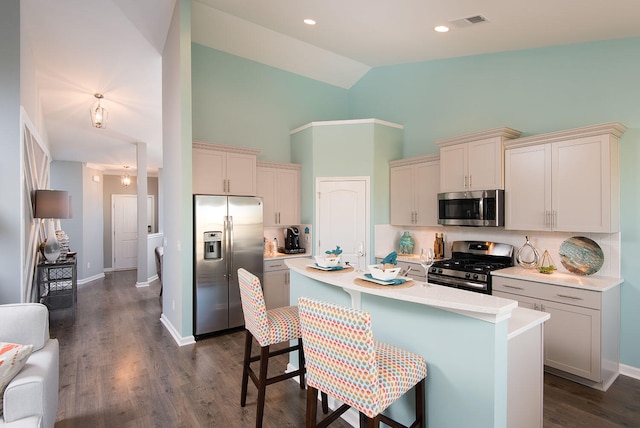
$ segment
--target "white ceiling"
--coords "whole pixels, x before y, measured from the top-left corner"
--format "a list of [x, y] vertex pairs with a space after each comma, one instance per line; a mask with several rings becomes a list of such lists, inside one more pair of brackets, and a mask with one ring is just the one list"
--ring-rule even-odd
[[[585, 1], [581, 0], [306, 0], [192, 0], [192, 37], [195, 42], [348, 89], [372, 67], [495, 52], [601, 40], [640, 36], [638, 0]], [[175, 0], [22, 0], [25, 36], [34, 55], [40, 99], [53, 158], [104, 165], [106, 169], [135, 164], [135, 142], [147, 142], [148, 164], [151, 169], [161, 167], [161, 56]], [[108, 129], [97, 129], [90, 126], [89, 109], [95, 92], [103, 92], [109, 115]], [[476, 15], [483, 15], [489, 21], [474, 25], [455, 25], [452, 21]], [[448, 23], [452, 31], [444, 34], [433, 32], [433, 26]], [[313, 18], [319, 23], [312, 27], [302, 24], [303, 18]]]

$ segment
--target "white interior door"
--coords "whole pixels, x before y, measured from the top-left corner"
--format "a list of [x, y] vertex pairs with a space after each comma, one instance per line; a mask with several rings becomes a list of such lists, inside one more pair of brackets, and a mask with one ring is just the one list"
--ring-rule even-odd
[[[138, 237], [137, 224], [137, 195], [113, 195], [113, 209], [112, 214], [113, 236], [113, 242], [112, 246], [113, 250], [113, 269], [118, 270], [133, 269], [137, 267], [137, 241]], [[154, 203], [154, 197], [149, 194], [147, 214], [149, 220], [148, 224], [152, 226], [153, 233]]]
[[316, 210], [317, 228], [316, 254], [323, 254], [328, 250], [332, 250], [339, 246], [342, 250], [342, 262], [347, 261], [353, 266], [357, 266], [356, 247], [359, 242], [364, 242], [365, 254], [363, 260], [363, 269], [371, 258], [370, 250], [369, 177], [338, 177], [334, 178], [316, 178]]

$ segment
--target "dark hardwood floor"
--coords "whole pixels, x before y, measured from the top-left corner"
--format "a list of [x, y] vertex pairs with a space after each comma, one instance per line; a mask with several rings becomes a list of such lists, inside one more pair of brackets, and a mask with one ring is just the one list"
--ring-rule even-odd
[[[250, 384], [246, 408], [240, 407], [240, 380], [244, 333], [239, 331], [202, 340], [193, 345], [178, 347], [159, 320], [161, 314], [160, 285], [156, 280], [150, 287], [135, 288], [135, 271], [108, 273], [104, 279], [79, 286], [76, 324], [71, 323], [71, 310], [51, 312], [51, 336], [60, 340], [60, 394], [56, 428], [149, 427], [252, 427], [255, 423], [256, 389]], [[544, 428], [567, 427], [640, 427], [640, 381], [621, 375], [606, 394], [548, 374], [545, 377]], [[272, 385], [267, 388], [264, 427], [300, 427], [304, 425], [305, 393], [291, 380]], [[273, 373], [281, 372], [286, 366], [287, 356], [281, 356], [270, 366]], [[331, 426], [335, 428], [349, 427], [344, 421], [338, 420]]]

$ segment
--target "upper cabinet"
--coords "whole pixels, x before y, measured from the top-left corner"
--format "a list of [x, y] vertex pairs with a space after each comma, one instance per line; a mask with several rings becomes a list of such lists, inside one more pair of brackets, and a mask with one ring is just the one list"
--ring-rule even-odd
[[503, 127], [438, 141], [437, 143], [440, 148], [440, 192], [448, 192], [478, 190], [503, 189], [504, 185], [504, 142], [509, 139], [517, 138], [522, 132], [506, 127]]
[[619, 179], [618, 140], [627, 128], [617, 122], [534, 136], [510, 141], [505, 144], [505, 229], [577, 232], [595, 232], [610, 233], [619, 231]]
[[300, 224], [300, 177], [301, 165], [259, 161], [257, 163], [257, 196], [263, 197], [264, 209], [264, 226], [284, 226]]
[[192, 142], [192, 169], [193, 173], [192, 180], [192, 194], [205, 194], [251, 196], [256, 196], [256, 157], [259, 150], [210, 143]]
[[437, 226], [437, 194], [440, 188], [440, 167], [439, 156], [436, 154], [393, 161], [389, 162], [390, 170], [390, 224], [400, 226]]

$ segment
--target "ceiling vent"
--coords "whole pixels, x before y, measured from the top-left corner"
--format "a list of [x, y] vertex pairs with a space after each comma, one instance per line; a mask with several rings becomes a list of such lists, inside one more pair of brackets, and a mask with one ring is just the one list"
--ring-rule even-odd
[[488, 22], [487, 18], [481, 15], [476, 15], [467, 17], [455, 19], [450, 21], [453, 24], [458, 27], [468, 27], [472, 25]]

